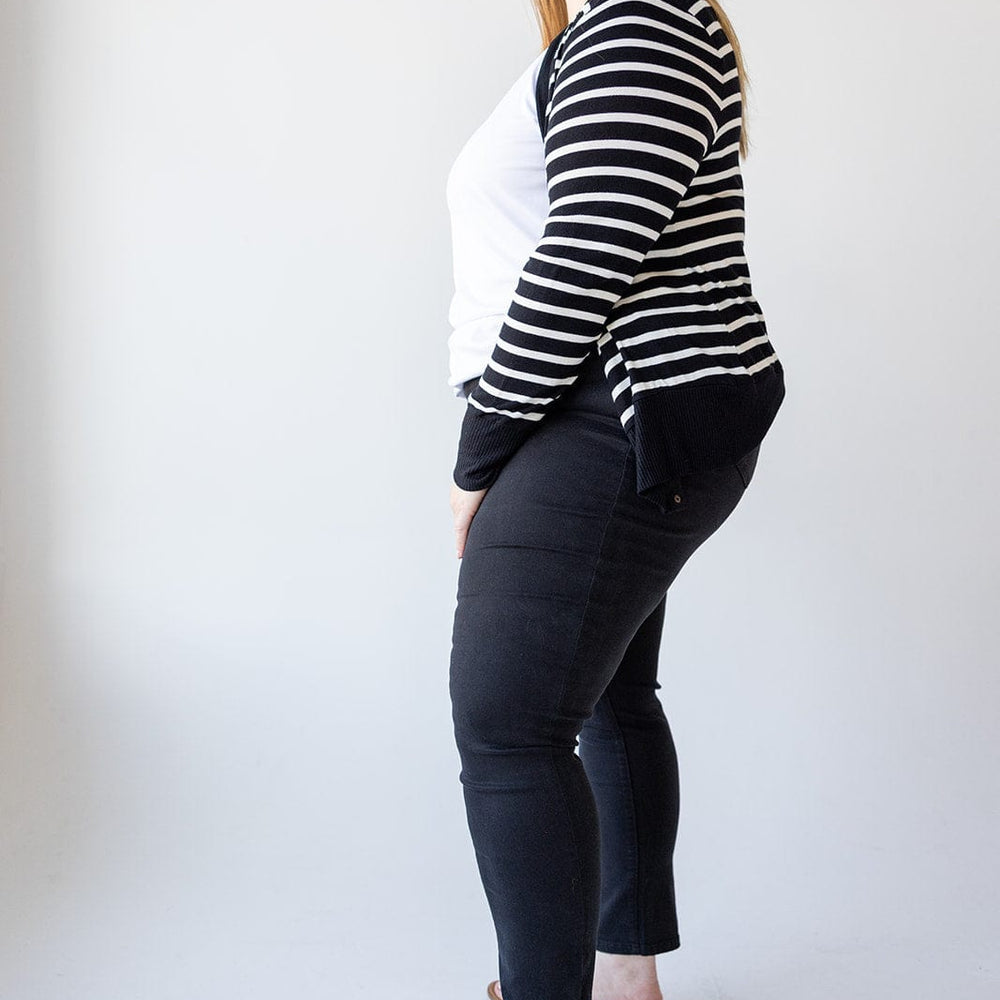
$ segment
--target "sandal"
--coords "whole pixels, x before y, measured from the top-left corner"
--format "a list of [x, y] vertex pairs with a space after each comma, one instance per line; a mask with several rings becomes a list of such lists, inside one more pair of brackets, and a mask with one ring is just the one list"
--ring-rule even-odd
[[487, 996], [492, 1000], [503, 1000], [495, 988], [499, 985], [500, 980], [494, 980], [489, 983], [487, 987]]

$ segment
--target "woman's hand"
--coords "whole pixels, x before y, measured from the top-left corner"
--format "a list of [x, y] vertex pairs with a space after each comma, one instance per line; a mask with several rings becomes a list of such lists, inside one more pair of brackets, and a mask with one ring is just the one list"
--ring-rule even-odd
[[457, 558], [461, 559], [463, 555], [467, 536], [470, 524], [486, 493], [489, 488], [472, 491], [468, 491], [461, 489], [452, 481], [450, 503], [453, 514], [456, 537], [456, 552]]

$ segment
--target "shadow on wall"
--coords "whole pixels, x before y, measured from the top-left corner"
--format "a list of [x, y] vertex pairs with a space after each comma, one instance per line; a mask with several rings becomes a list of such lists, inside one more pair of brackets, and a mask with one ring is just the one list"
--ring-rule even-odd
[[0, 7], [0, 129], [6, 148], [0, 195], [0, 229], [6, 242], [0, 281], [0, 389], [2, 429], [0, 440], [0, 786], [0, 895], [5, 903], [2, 966], [8, 978], [38, 967], [25, 943], [45, 937], [38, 930], [54, 922], [61, 907], [102, 854], [92, 819], [88, 751], [95, 717], [80, 710], [79, 693], [63, 670], [54, 625], [53, 597], [58, 591], [52, 548], [52, 415], [46, 374], [48, 305], [42, 241], [56, 229], [43, 193], [46, 135], [39, 130], [41, 97], [37, 72], [39, 50], [32, 32], [40, 17], [27, 0], [15, 0]]

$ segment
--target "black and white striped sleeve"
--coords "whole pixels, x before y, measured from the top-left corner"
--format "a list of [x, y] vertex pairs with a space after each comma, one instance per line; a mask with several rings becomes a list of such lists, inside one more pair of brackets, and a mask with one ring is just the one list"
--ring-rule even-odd
[[505, 463], [544, 416], [549, 405], [577, 379], [579, 367], [604, 331], [613, 306], [627, 291], [646, 254], [666, 228], [718, 132], [724, 84], [719, 53], [706, 27], [682, 5], [666, 0], [604, 0], [572, 26], [554, 81], [544, 143], [549, 208], [541, 237], [524, 266], [487, 368], [466, 402], [453, 478], [458, 487], [472, 491], [491, 486]]

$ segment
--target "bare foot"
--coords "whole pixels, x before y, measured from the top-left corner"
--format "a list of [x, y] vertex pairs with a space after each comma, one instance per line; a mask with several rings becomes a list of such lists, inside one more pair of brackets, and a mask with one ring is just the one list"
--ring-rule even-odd
[[655, 956], [613, 954], [597, 951], [596, 958], [592, 1000], [664, 1000], [658, 983]]
[[[592, 1000], [663, 1000], [657, 977], [655, 956], [642, 956], [620, 955], [598, 952], [596, 961]], [[494, 989], [498, 997], [502, 999], [502, 990], [500, 982], [496, 981]]]

